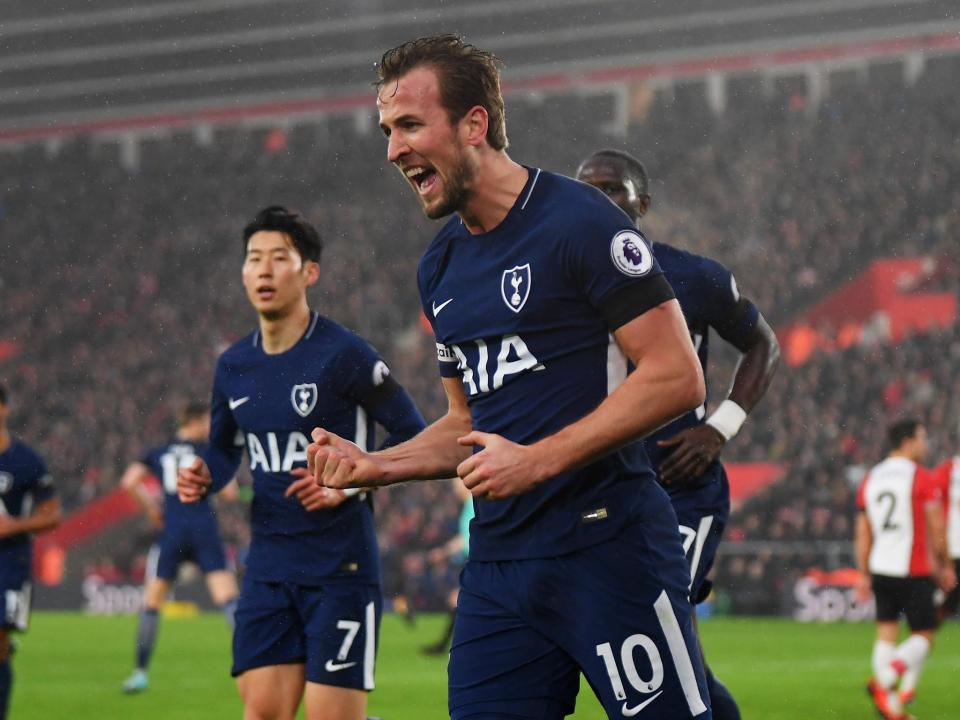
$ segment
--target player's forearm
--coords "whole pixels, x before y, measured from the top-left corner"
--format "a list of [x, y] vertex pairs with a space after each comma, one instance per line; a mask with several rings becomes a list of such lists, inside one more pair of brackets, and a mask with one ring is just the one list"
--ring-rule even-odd
[[10, 537], [25, 533], [37, 533], [52, 529], [60, 523], [61, 517], [59, 503], [54, 506], [39, 509], [29, 516], [22, 518], [9, 517], [4, 526], [3, 536]]
[[762, 317], [759, 317], [752, 344], [742, 356], [736, 371], [728, 398], [748, 413], [753, 409], [766, 392], [778, 366], [780, 357], [780, 347], [774, 332]]
[[381, 485], [387, 485], [409, 480], [450, 478], [456, 475], [457, 466], [471, 454], [471, 449], [459, 445], [456, 440], [471, 430], [470, 414], [458, 413], [449, 413], [409, 440], [374, 454], [382, 471]]
[[641, 363], [627, 379], [591, 413], [532, 446], [543, 458], [543, 465], [547, 478], [587, 464], [629, 443], [647, 435], [682, 414], [697, 407], [703, 402], [705, 392], [702, 371], [695, 355], [674, 357], [677, 364]]

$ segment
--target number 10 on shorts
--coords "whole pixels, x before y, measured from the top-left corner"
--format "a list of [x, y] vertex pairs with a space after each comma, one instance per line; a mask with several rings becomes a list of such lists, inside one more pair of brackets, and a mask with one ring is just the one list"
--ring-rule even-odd
[[[616, 699], [620, 701], [626, 700], [627, 696], [623, 682], [624, 675], [633, 689], [647, 695], [655, 693], [639, 706], [630, 709], [625, 702], [622, 713], [628, 717], [635, 715], [661, 694], [664, 677], [662, 656], [656, 644], [648, 635], [637, 633], [625, 638], [620, 649], [620, 665], [610, 642], [596, 645], [596, 654], [603, 659]], [[707, 709], [701, 698], [694, 670], [685, 641], [667, 594], [663, 590], [655, 603], [654, 607], [691, 714], [696, 715], [703, 713]], [[638, 648], [644, 650], [650, 665], [650, 678], [642, 678], [635, 662], [635, 654]]]

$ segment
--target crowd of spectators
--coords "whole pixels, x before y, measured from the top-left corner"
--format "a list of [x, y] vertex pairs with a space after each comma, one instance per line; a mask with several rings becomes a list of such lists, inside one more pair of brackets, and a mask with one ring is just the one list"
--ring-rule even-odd
[[[327, 244], [314, 306], [372, 341], [431, 420], [444, 411], [431, 338], [423, 327], [414, 280], [417, 260], [436, 226], [424, 219], [401, 178], [385, 161], [385, 145], [372, 117], [357, 115], [271, 128], [188, 128], [138, 140], [134, 155], [117, 140], [79, 137], [0, 150], [0, 379], [13, 390], [15, 431], [42, 448], [69, 511], [115, 488], [122, 468], [146, 446], [165, 439], [178, 403], [208, 394], [215, 356], [256, 324], [240, 288], [241, 227], [260, 207], [280, 203], [299, 210], [318, 226]], [[523, 162], [572, 175], [579, 160], [599, 147], [624, 147], [645, 160], [653, 180], [653, 211], [644, 221], [648, 236], [722, 259], [775, 327], [790, 321], [819, 298], [858, 273], [875, 257], [930, 255], [941, 268], [957, 268], [960, 191], [960, 107], [945, 90], [960, 67], [956, 57], [933, 60], [915, 84], [906, 84], [900, 65], [871, 67], [864, 77], [837, 72], [823, 101], [816, 105], [796, 83], [744, 79], [731, 82], [724, 112], [710, 109], [701, 83], [660, 90], [632, 109], [625, 136], [604, 117], [608, 101], [574, 95], [508, 98], [511, 154]], [[804, 367], [784, 370], [727, 454], [727, 460], [773, 460], [789, 467], [785, 480], [744, 506], [731, 520], [731, 540], [849, 539], [855, 470], [877, 459], [884, 425], [891, 417], [910, 411], [928, 419], [941, 455], [957, 437], [957, 380], [950, 377], [948, 359], [960, 355], [957, 326], [945, 334], [911, 337], [898, 346], [874, 345], [815, 355]], [[423, 607], [432, 604], [450, 571], [429, 562], [426, 551], [455, 533], [458, 502], [444, 484], [421, 484], [378, 493], [378, 515], [390, 583]], [[724, 560], [717, 580], [743, 609], [763, 609], [756, 599], [803, 564], [768, 554]], [[941, 289], [960, 290], [956, 271], [935, 274]], [[714, 382], [714, 396], [727, 388]]]

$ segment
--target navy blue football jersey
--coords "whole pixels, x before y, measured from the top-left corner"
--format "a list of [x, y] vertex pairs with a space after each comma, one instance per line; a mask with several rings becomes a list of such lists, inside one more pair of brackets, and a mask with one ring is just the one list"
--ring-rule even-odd
[[364, 495], [354, 496], [335, 508], [307, 512], [296, 497], [284, 497], [284, 492], [295, 479], [290, 470], [305, 466], [311, 430], [320, 426], [356, 443], [363, 449], [374, 449], [375, 422], [387, 429], [389, 444], [407, 439], [424, 428], [424, 420], [406, 392], [393, 380], [385, 363], [364, 340], [332, 321], [313, 312], [307, 332], [290, 350], [272, 356], [263, 351], [259, 330], [226, 349], [217, 362], [212, 395], [210, 447], [204, 455], [214, 479], [214, 490], [222, 487], [234, 476], [243, 452], [247, 451], [254, 492], [251, 510], [251, 542], [246, 572], [254, 579], [316, 585], [336, 580], [379, 583], [379, 558], [370, 498]]
[[206, 452], [207, 444], [175, 439], [165, 444], [145, 451], [139, 461], [150, 469], [151, 473], [160, 481], [164, 497], [164, 511], [165, 523], [175, 522], [181, 519], [187, 520], [198, 513], [209, 513], [213, 511], [208, 496], [196, 503], [186, 504], [180, 502], [176, 487], [178, 471], [182, 468], [189, 467], [198, 456], [202, 457]]
[[[11, 444], [0, 456], [0, 514], [21, 518], [30, 516], [35, 505], [45, 502], [55, 496], [55, 490], [46, 466], [41, 457], [30, 447], [18, 440], [13, 440]], [[26, 581], [30, 576], [32, 541], [30, 533], [22, 533], [0, 539], [0, 573], [6, 583], [16, 584]]]
[[[626, 360], [616, 347], [608, 348], [608, 334], [650, 308], [674, 297], [647, 243], [627, 217], [596, 189], [566, 177], [530, 168], [527, 183], [504, 220], [489, 232], [471, 235], [456, 215], [444, 226], [420, 260], [418, 281], [423, 309], [435, 332], [441, 376], [462, 378], [474, 429], [501, 435], [516, 443], [532, 444], [591, 413], [626, 376]], [[476, 516], [471, 526], [471, 557], [478, 560], [503, 560], [552, 556], [580, 549], [612, 537], [636, 514], [634, 510], [651, 488], [654, 475], [641, 443], [635, 443], [579, 469], [566, 472], [519, 496], [500, 501], [475, 500]]]
[[[707, 372], [708, 358], [709, 328], [714, 328], [723, 338], [739, 348], [746, 348], [757, 326], [759, 315], [757, 308], [750, 302], [740, 303], [741, 297], [734, 277], [730, 271], [717, 261], [681, 250], [660, 242], [653, 244], [653, 251], [680, 304], [705, 376]], [[704, 405], [671, 422], [645, 439], [647, 453], [655, 468], [659, 467], [662, 453], [656, 441], [668, 438], [687, 428], [704, 423], [706, 414]]]

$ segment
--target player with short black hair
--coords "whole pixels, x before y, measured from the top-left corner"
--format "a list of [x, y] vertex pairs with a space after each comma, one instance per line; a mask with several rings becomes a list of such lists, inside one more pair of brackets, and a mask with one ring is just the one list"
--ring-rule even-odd
[[[726, 473], [719, 459], [723, 447], [738, 431], [746, 417], [766, 391], [778, 365], [779, 345], [776, 336], [755, 305], [740, 294], [733, 274], [715, 260], [679, 249], [662, 242], [653, 242], [653, 253], [676, 294], [705, 376], [707, 371], [710, 328], [743, 354], [727, 397], [709, 418], [704, 404], [648, 436], [644, 441], [647, 453], [675, 508], [691, 574], [691, 599], [695, 605], [708, 597], [712, 586], [709, 576], [730, 510], [730, 494]], [[637, 226], [651, 206], [648, 172], [640, 161], [626, 151], [607, 149], [592, 153], [578, 168], [577, 178], [603, 191]], [[740, 720], [739, 708], [728, 689], [715, 678], [704, 660], [715, 720]]]
[[309, 309], [307, 290], [319, 281], [320, 234], [299, 216], [276, 205], [263, 211], [243, 230], [247, 248], [241, 274], [246, 295], [259, 317], [259, 328], [227, 349], [218, 360], [213, 384], [210, 446], [192, 465], [179, 471], [178, 488], [181, 502], [197, 502], [232, 479], [246, 447], [253, 481], [250, 545], [246, 572], [236, 615], [232, 668], [245, 708], [245, 718], [292, 720], [302, 699], [307, 720], [363, 720], [368, 693], [374, 686], [374, 664], [381, 608], [379, 555], [373, 521], [372, 500], [368, 494], [318, 488], [305, 469], [309, 431], [319, 423], [333, 427], [363, 447], [374, 447], [376, 422], [388, 431], [387, 445], [406, 439], [425, 425], [413, 402], [372, 347], [349, 330]]
[[[876, 601], [877, 632], [872, 655], [873, 676], [866, 687], [878, 712], [889, 720], [904, 719], [903, 705], [913, 700], [920, 673], [929, 654], [939, 621], [935, 599], [938, 587], [948, 593], [956, 584], [956, 576], [949, 560], [938, 487], [931, 473], [921, 465], [928, 451], [926, 428], [919, 420], [909, 419], [892, 424], [888, 431], [891, 448], [887, 458], [869, 471], [859, 486], [856, 502], [859, 511], [855, 527], [855, 551], [860, 578], [857, 597], [866, 600], [872, 588]], [[910, 636], [897, 646], [900, 615], [905, 615], [910, 629]]]
[[[449, 665], [449, 710], [452, 718], [560, 718], [573, 711], [581, 669], [610, 717], [710, 718], [707, 694], [690, 618], [689, 579], [674, 513], [636, 439], [703, 402], [703, 378], [677, 302], [643, 236], [601, 193], [569, 178], [515, 163], [505, 152], [498, 65], [494, 56], [449, 35], [414, 40], [386, 53], [380, 66], [377, 103], [389, 161], [398, 168], [430, 218], [452, 214], [419, 261], [418, 279], [422, 308], [436, 335], [439, 368], [449, 407], [446, 415], [410, 441], [379, 453], [366, 453], [329, 428], [316, 429], [308, 455], [317, 483], [332, 488], [385, 485], [409, 479], [459, 476], [473, 495], [476, 515], [470, 526], [470, 556], [463, 571]], [[610, 332], [618, 340], [615, 354], [607, 344]], [[638, 369], [626, 375], [628, 358]]]
[[[148, 667], [155, 646], [161, 608], [177, 576], [180, 565], [187, 561], [197, 562], [204, 575], [211, 598], [224, 613], [229, 627], [233, 628], [238, 591], [235, 575], [228, 565], [219, 530], [215, 507], [205, 498], [199, 503], [187, 505], [181, 503], [177, 495], [177, 475], [180, 468], [189, 466], [206, 451], [210, 425], [209, 403], [194, 400], [186, 403], [177, 413], [178, 426], [174, 437], [162, 445], [145, 450], [137, 461], [130, 463], [121, 479], [121, 486], [140, 506], [152, 524], [160, 533], [148, 556], [143, 606], [139, 619], [136, 637], [135, 669], [122, 685], [123, 692], [130, 694], [142, 692], [148, 689]], [[160, 479], [162, 505], [145, 485], [149, 477]]]
[[60, 504], [44, 461], [32, 448], [11, 435], [8, 426], [10, 407], [6, 388], [0, 384], [0, 612], [0, 720], [6, 717], [13, 680], [10, 631], [26, 631], [30, 612], [31, 596], [32, 534], [52, 529], [59, 524], [61, 516]]

